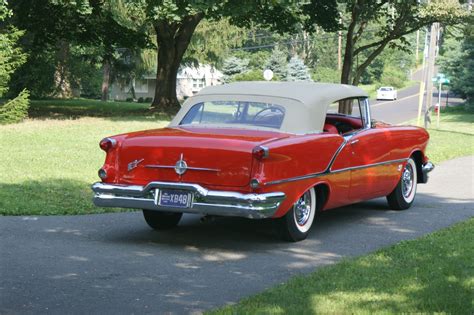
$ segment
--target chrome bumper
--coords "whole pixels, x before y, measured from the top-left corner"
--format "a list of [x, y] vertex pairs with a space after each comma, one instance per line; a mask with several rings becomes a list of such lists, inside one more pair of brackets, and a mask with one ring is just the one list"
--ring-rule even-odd
[[427, 183], [428, 179], [428, 173], [432, 171], [435, 167], [433, 163], [429, 162], [428, 162], [422, 166], [422, 177], [420, 181], [418, 182], [423, 183]]
[[[195, 213], [211, 215], [244, 217], [249, 218], [267, 218], [272, 217], [286, 196], [283, 192], [276, 192], [260, 194], [244, 194], [236, 192], [207, 190], [206, 188], [196, 184], [161, 182], [151, 182], [145, 186], [129, 185], [116, 185], [97, 182], [91, 187], [94, 192], [94, 196], [93, 201], [96, 206], [105, 207], [115, 207], [143, 209], [161, 211]], [[171, 207], [162, 206], [158, 204], [156, 197], [160, 189], [184, 190], [192, 193], [193, 201], [189, 208]]]

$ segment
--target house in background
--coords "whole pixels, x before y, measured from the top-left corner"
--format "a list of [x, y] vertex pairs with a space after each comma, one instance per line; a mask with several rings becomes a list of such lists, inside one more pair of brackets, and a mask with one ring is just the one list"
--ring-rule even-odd
[[[197, 93], [203, 88], [207, 86], [222, 84], [223, 80], [223, 73], [209, 65], [201, 65], [198, 67], [181, 67], [179, 70], [176, 81], [176, 91], [178, 99], [185, 99]], [[156, 80], [156, 74], [149, 74], [135, 80], [129, 84], [120, 84], [118, 81], [113, 83], [110, 90], [110, 98], [114, 100], [124, 100], [132, 98], [132, 83], [134, 86], [136, 99], [153, 99], [155, 94]]]

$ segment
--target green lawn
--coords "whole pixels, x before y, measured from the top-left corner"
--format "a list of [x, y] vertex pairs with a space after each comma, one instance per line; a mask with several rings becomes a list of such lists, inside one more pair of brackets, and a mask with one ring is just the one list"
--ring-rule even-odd
[[[449, 108], [441, 112], [440, 117], [440, 125], [438, 130], [436, 127], [436, 116], [432, 115], [432, 123], [428, 130], [430, 137], [430, 141], [427, 150], [427, 155], [434, 163], [438, 163], [442, 161], [462, 156], [474, 155], [474, 113], [467, 112], [461, 107], [456, 108]], [[416, 120], [410, 122], [415, 125]]]
[[32, 100], [30, 105], [29, 116], [34, 118], [39, 117], [50, 117], [61, 118], [82, 117], [86, 116], [95, 117], [135, 116], [143, 116], [147, 115], [150, 104], [130, 102], [115, 102], [113, 101], [103, 102], [99, 100], [83, 99], [73, 99], [67, 100], [51, 99], [49, 100]]
[[345, 260], [335, 265], [325, 267], [307, 276], [300, 276], [255, 296], [243, 300], [236, 305], [218, 309], [207, 314], [365, 314], [378, 313], [382, 314], [411, 313], [474, 314], [474, 218], [467, 221], [412, 241], [406, 241], [359, 258]]
[[162, 127], [166, 125], [168, 121], [160, 121], [150, 118], [97, 118], [85, 117], [76, 119], [61, 119], [29, 120], [19, 124], [0, 126], [0, 188], [0, 215], [63, 214], [82, 214], [118, 210], [93, 207], [91, 200], [92, 193], [89, 187], [93, 182], [98, 180], [97, 171], [103, 163], [105, 154], [98, 146], [99, 141], [104, 137], [124, 132]]

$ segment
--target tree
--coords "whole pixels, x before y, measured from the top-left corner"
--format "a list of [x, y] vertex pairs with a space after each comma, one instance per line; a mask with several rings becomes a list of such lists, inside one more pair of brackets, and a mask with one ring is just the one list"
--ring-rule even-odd
[[[19, 66], [25, 62], [26, 58], [26, 54], [18, 47], [17, 43], [24, 33], [8, 23], [6, 20], [11, 16], [12, 12], [8, 9], [6, 0], [0, 0], [0, 86], [0, 98], [4, 97], [6, 92], [8, 91], [8, 83], [13, 73]], [[27, 111], [29, 104], [29, 92], [24, 88], [17, 97], [8, 101], [0, 107], [0, 123], [11, 123], [20, 121], [27, 116]]]
[[248, 69], [249, 60], [245, 59], [241, 59], [236, 57], [231, 56], [225, 60], [222, 68], [222, 72], [224, 75], [224, 81], [226, 82], [230, 82], [233, 76], [246, 72]]
[[[340, 83], [358, 85], [362, 75], [367, 68], [387, 46], [402, 49], [409, 43], [405, 40], [406, 35], [435, 22], [441, 22], [445, 24], [451, 24], [458, 23], [465, 14], [457, 0], [434, 0], [429, 3], [419, 3], [415, 1], [390, 1], [368, 0], [347, 0], [345, 4], [346, 15], [342, 18], [347, 21], [345, 49]], [[352, 109], [348, 102], [339, 102], [339, 113], [351, 114]], [[363, 42], [366, 32], [371, 29], [376, 32], [373, 40]], [[356, 60], [360, 61], [357, 65]]]
[[272, 51], [272, 53], [268, 61], [267, 60], [266, 68], [272, 70], [275, 76], [275, 79], [284, 80], [287, 76], [287, 69], [288, 65], [287, 58], [287, 54], [283, 51], [278, 48], [279, 47], [275, 47]]
[[288, 62], [288, 66], [287, 77], [286, 76], [287, 81], [312, 81], [311, 78], [310, 74], [308, 69], [304, 63], [299, 57], [296, 56], [291, 58], [289, 64]]
[[106, 100], [108, 96], [108, 87], [113, 76], [114, 66], [121, 56], [117, 52], [117, 48], [129, 48], [134, 49], [146, 47], [148, 43], [145, 30], [139, 29], [133, 29], [122, 25], [115, 20], [110, 9], [111, 1], [93, 0], [42, 0], [38, 1], [14, 0], [12, 7], [14, 13], [12, 21], [19, 28], [25, 30], [25, 35], [21, 42], [22, 48], [31, 56], [14, 77], [12, 85], [26, 82], [36, 97], [54, 96], [66, 98], [72, 96], [73, 90], [82, 87], [77, 85], [88, 80], [93, 72], [102, 70], [102, 99]]
[[440, 52], [441, 54], [437, 61], [440, 66], [443, 73], [446, 73], [450, 80], [449, 89], [453, 92], [459, 94], [462, 98], [466, 99], [466, 103], [465, 107], [467, 110], [474, 111], [474, 87], [473, 89], [474, 76], [474, 15], [471, 14], [464, 25], [448, 28], [445, 33], [444, 39]]
[[[247, 0], [243, 1], [225, 1], [209, 0], [205, 1], [137, 0], [114, 0], [115, 3], [113, 7], [126, 9], [129, 13], [128, 23], [150, 23], [156, 37], [158, 55], [155, 96], [152, 105], [152, 109], [164, 111], [174, 111], [180, 107], [176, 95], [176, 75], [196, 28], [203, 19], [218, 20], [228, 17], [233, 25], [246, 26], [255, 23], [279, 31], [290, 31], [299, 23], [317, 22], [328, 25], [335, 24], [335, 16], [327, 13], [335, 11], [337, 1], [319, 1], [315, 0], [303, 5], [295, 2], [291, 4], [281, 0], [256, 2]], [[315, 6], [319, 10], [314, 10]]]

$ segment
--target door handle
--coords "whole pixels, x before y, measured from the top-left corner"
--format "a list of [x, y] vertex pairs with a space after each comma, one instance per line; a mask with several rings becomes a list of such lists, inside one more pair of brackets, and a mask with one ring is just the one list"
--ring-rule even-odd
[[359, 142], [359, 139], [354, 139], [356, 140], [352, 140], [350, 143], [351, 145], [355, 144]]

